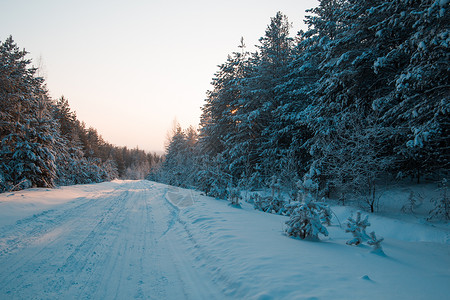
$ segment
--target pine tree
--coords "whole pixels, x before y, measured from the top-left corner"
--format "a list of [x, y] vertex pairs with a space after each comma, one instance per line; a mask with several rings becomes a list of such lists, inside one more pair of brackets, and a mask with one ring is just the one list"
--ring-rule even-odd
[[361, 212], [358, 211], [355, 219], [354, 220], [352, 215], [348, 218], [348, 222], [346, 224], [347, 227], [345, 231], [350, 233], [353, 235], [353, 239], [348, 241], [347, 242], [348, 245], [358, 245], [365, 241], [369, 239], [369, 237], [366, 232], [366, 228], [371, 225], [370, 224], [368, 220], [368, 215], [363, 219], [361, 219]]
[[58, 122], [61, 139], [56, 146], [56, 155], [57, 175], [56, 184], [61, 185], [79, 184], [84, 183], [85, 175], [80, 172], [84, 163], [83, 160], [84, 155], [82, 151], [82, 145], [79, 137], [79, 133], [82, 129], [79, 126], [75, 113], [72, 112], [69, 106], [68, 100], [62, 96], [62, 97], [57, 100], [53, 107], [53, 118]]
[[168, 184], [188, 188], [192, 188], [199, 184], [195, 177], [198, 175], [197, 162], [199, 156], [196, 149], [198, 140], [197, 132], [193, 127], [189, 127], [187, 130], [183, 130], [179, 124], [176, 124], [173, 134], [168, 143], [166, 150], [165, 158], [158, 170], [155, 170], [154, 175], [152, 177]]
[[372, 231], [369, 235], [370, 239], [367, 241], [368, 245], [373, 246], [373, 250], [371, 251], [372, 253], [384, 255], [384, 252], [380, 243], [384, 241], [384, 238], [382, 237], [377, 237], [375, 233], [375, 232]]
[[284, 150], [287, 146], [288, 141], [283, 134], [279, 135], [280, 120], [276, 111], [281, 105], [277, 92], [277, 88], [285, 79], [285, 77], [289, 72], [288, 66], [292, 58], [292, 40], [289, 36], [291, 25], [286, 16], [278, 12], [267, 27], [264, 36], [260, 38], [258, 47], [259, 51], [259, 58], [254, 67], [254, 71], [249, 79], [249, 89], [251, 94], [250, 101], [246, 115], [252, 120], [252, 126], [254, 130], [253, 142], [257, 145], [256, 151], [258, 155], [256, 162], [259, 168], [258, 172], [264, 181], [269, 180], [272, 175], [278, 175], [281, 173], [280, 164]]
[[[322, 179], [336, 181], [335, 171], [341, 164], [328, 160], [334, 153], [327, 150], [330, 146], [340, 149], [350, 150], [348, 141], [342, 139], [342, 132], [356, 138], [359, 132], [372, 132], [376, 128], [379, 133], [370, 145], [378, 150], [371, 156], [384, 162], [379, 169], [374, 165], [373, 174], [381, 174], [395, 166], [408, 174], [413, 168], [417, 174], [421, 172], [428, 173], [442, 167], [447, 168], [448, 155], [442, 155], [448, 145], [447, 122], [445, 116], [449, 108], [447, 87], [448, 81], [446, 51], [442, 48], [444, 36], [448, 30], [443, 25], [446, 19], [446, 7], [448, 3], [439, 3], [432, 1], [416, 1], [409, 3], [402, 1], [321, 1], [319, 7], [313, 11], [318, 15], [309, 18], [311, 39], [322, 36], [319, 43], [324, 50], [324, 58], [319, 67], [322, 76], [313, 92], [314, 101], [308, 110], [308, 123], [313, 137], [307, 142], [314, 160], [321, 166], [323, 175], [331, 174], [331, 178]], [[425, 58], [423, 45], [432, 42], [428, 49], [430, 57]], [[431, 26], [430, 17], [436, 19]], [[426, 93], [434, 94], [430, 100]], [[361, 156], [355, 155], [351, 159], [357, 159]], [[343, 182], [349, 182], [348, 178], [343, 178]], [[357, 123], [358, 127], [347, 125]], [[365, 133], [359, 138], [368, 137]], [[335, 8], [331, 13], [330, 5]], [[428, 42], [428, 36], [433, 37]]]
[[287, 205], [287, 209], [290, 210], [290, 219], [286, 221], [287, 227], [285, 231], [288, 236], [299, 237], [302, 239], [306, 239], [319, 240], [318, 235], [321, 234], [328, 237], [328, 231], [323, 224], [323, 219], [324, 211], [329, 211], [328, 207], [325, 203], [310, 201], [311, 202], [304, 201], [306, 202], [293, 202]]
[[[242, 117], [247, 101], [246, 79], [251, 71], [251, 64], [249, 60], [249, 54], [245, 49], [245, 45], [242, 38], [239, 47], [240, 51], [232, 53], [224, 64], [218, 67], [220, 68], [212, 82], [214, 89], [208, 93], [208, 97], [204, 106], [200, 125], [199, 144], [200, 151], [204, 154], [202, 159], [217, 162], [224, 161], [226, 165], [218, 167], [222, 170], [228, 169], [228, 171], [235, 180], [241, 178], [242, 174], [249, 172], [249, 153], [247, 150], [250, 146], [248, 142], [252, 134], [252, 130]], [[206, 161], [206, 165], [211, 164]]]
[[2, 120], [0, 148], [0, 171], [3, 175], [5, 184], [2, 189], [11, 189], [30, 186], [45, 187], [53, 186], [56, 174], [54, 145], [59, 138], [56, 130], [57, 126], [50, 114], [51, 104], [41, 78], [35, 76], [36, 69], [29, 66], [31, 62], [26, 56], [27, 52], [18, 48], [11, 36], [0, 45], [0, 99], [2, 115]]
[[449, 137], [449, 127], [448, 114], [450, 110], [449, 97], [449, 78], [448, 73], [449, 65], [448, 38], [450, 33], [448, 28], [449, 18], [449, 1], [434, 1], [430, 0], [414, 1], [392, 0], [379, 7], [375, 8], [373, 13], [378, 15], [380, 11], [388, 11], [391, 16], [376, 26], [378, 39], [389, 40], [389, 50], [379, 57], [374, 65], [375, 71], [379, 73], [393, 73], [389, 93], [385, 98], [381, 98], [374, 104], [383, 114], [383, 120], [392, 127], [398, 128], [397, 134], [392, 137], [390, 141], [394, 146], [394, 152], [399, 159], [398, 169], [402, 174], [414, 176], [419, 183], [422, 175], [448, 169], [450, 160], [448, 153]]
[[434, 205], [433, 209], [429, 212], [429, 215], [428, 220], [437, 219], [450, 220], [450, 198], [448, 192], [448, 183], [446, 177], [439, 182], [439, 192], [440, 192], [438, 197], [432, 200], [432, 201]]
[[219, 66], [219, 70], [215, 75], [212, 82], [213, 90], [208, 92], [206, 102], [202, 108], [202, 114], [200, 124], [200, 131], [199, 142], [203, 152], [212, 157], [220, 153], [224, 152], [227, 147], [227, 139], [237, 131], [236, 126], [237, 124], [233, 117], [239, 109], [240, 105], [239, 101], [242, 96], [242, 88], [240, 80], [244, 74], [245, 62], [247, 58], [248, 54], [245, 50], [245, 45], [242, 38], [241, 43], [239, 47], [241, 51], [228, 56], [227, 61], [223, 64]]

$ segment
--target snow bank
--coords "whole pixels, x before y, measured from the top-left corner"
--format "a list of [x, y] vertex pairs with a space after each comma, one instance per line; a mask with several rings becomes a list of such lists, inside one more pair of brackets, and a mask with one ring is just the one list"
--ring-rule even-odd
[[[188, 231], [200, 246], [192, 247], [191, 254], [211, 271], [214, 281], [225, 281], [228, 287], [224, 292], [233, 298], [261, 299], [445, 299], [450, 291], [450, 281], [449, 230], [435, 227], [427, 224], [406, 222], [399, 220], [371, 215], [369, 219], [371, 226], [367, 229], [386, 239], [382, 245], [387, 257], [372, 254], [369, 246], [350, 247], [344, 243], [352, 237], [338, 226], [338, 221], [334, 219], [335, 226], [329, 228], [330, 236], [319, 242], [313, 242], [288, 238], [284, 234], [284, 224], [288, 217], [268, 214], [256, 211], [247, 203], [243, 203], [243, 209], [238, 209], [228, 206], [227, 202], [203, 196], [196, 192], [179, 189], [179, 193], [187, 197], [192, 193], [196, 204], [181, 210], [180, 218]], [[345, 222], [347, 217], [352, 213], [352, 209], [347, 207], [333, 207], [341, 222]]]

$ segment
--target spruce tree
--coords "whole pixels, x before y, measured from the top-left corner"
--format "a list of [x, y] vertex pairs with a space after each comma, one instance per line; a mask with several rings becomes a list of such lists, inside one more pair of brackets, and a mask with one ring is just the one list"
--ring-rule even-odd
[[258, 47], [259, 53], [259, 59], [256, 63], [253, 74], [249, 79], [249, 87], [251, 95], [247, 113], [247, 117], [252, 120], [252, 126], [254, 130], [254, 136], [253, 141], [257, 146], [258, 160], [257, 158], [258, 172], [264, 182], [268, 182], [275, 172], [277, 176], [282, 172], [279, 168], [283, 153], [282, 149], [286, 147], [288, 141], [283, 134], [279, 135], [280, 120], [276, 111], [281, 105], [277, 88], [284, 80], [289, 71], [288, 66], [292, 57], [292, 48], [293, 40], [289, 36], [291, 25], [285, 15], [278, 11], [267, 27], [264, 36], [260, 38]]
[[37, 70], [30, 66], [31, 60], [26, 58], [27, 52], [19, 49], [10, 35], [0, 46], [0, 99], [2, 115], [2, 125], [0, 133], [0, 172], [4, 177], [4, 190], [30, 186], [45, 187], [53, 186], [56, 174], [54, 145], [59, 138], [57, 130], [57, 126], [51, 115], [51, 104], [44, 86], [43, 79], [35, 76]]
[[245, 44], [241, 38], [240, 51], [232, 53], [227, 59], [225, 63], [219, 66], [219, 70], [216, 74], [212, 82], [213, 90], [208, 92], [208, 96], [202, 109], [203, 111], [201, 118], [199, 137], [199, 148], [202, 154], [201, 159], [205, 161], [205, 165], [210, 165], [211, 161], [225, 161], [228, 166], [220, 166], [221, 169], [227, 167], [228, 171], [235, 179], [239, 179], [243, 173], [244, 174], [248, 168], [249, 155], [247, 150], [249, 146], [247, 143], [251, 137], [251, 129], [242, 117], [246, 107], [247, 102], [246, 85], [246, 79], [251, 69], [249, 59], [249, 54], [245, 49]]

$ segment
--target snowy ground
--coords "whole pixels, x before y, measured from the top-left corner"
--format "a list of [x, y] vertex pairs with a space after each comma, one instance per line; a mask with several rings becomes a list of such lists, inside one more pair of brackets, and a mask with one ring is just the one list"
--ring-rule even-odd
[[[385, 238], [383, 245], [386, 256], [374, 255], [367, 246], [354, 247], [344, 244], [351, 237], [337, 226], [329, 227], [330, 236], [317, 243], [287, 238], [283, 233], [285, 217], [255, 211], [245, 202], [242, 210], [231, 207], [226, 202], [202, 196], [197, 192], [146, 181], [116, 181], [109, 183], [65, 187], [53, 190], [35, 189], [0, 195], [0, 299], [267, 299], [447, 299], [450, 292], [450, 231], [447, 225], [434, 226], [417, 219], [403, 220], [370, 215], [371, 229]], [[342, 223], [349, 216], [350, 208], [334, 207], [335, 211]]]

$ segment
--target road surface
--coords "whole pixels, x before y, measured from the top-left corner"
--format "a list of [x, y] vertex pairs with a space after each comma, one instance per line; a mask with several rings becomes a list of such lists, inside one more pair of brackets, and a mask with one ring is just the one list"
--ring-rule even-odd
[[[130, 181], [125, 184], [117, 185], [112, 189], [95, 191], [91, 194], [24, 219], [19, 220], [16, 224], [2, 229], [0, 236], [0, 299], [60, 298], [64, 299], [225, 299], [221, 287], [211, 281], [207, 271], [198, 266], [199, 261], [186, 254], [188, 249], [195, 247], [195, 242], [178, 219], [178, 205], [189, 205], [192, 200], [179, 197], [166, 186], [144, 181]], [[175, 205], [168, 201], [168, 197], [174, 199]]]

